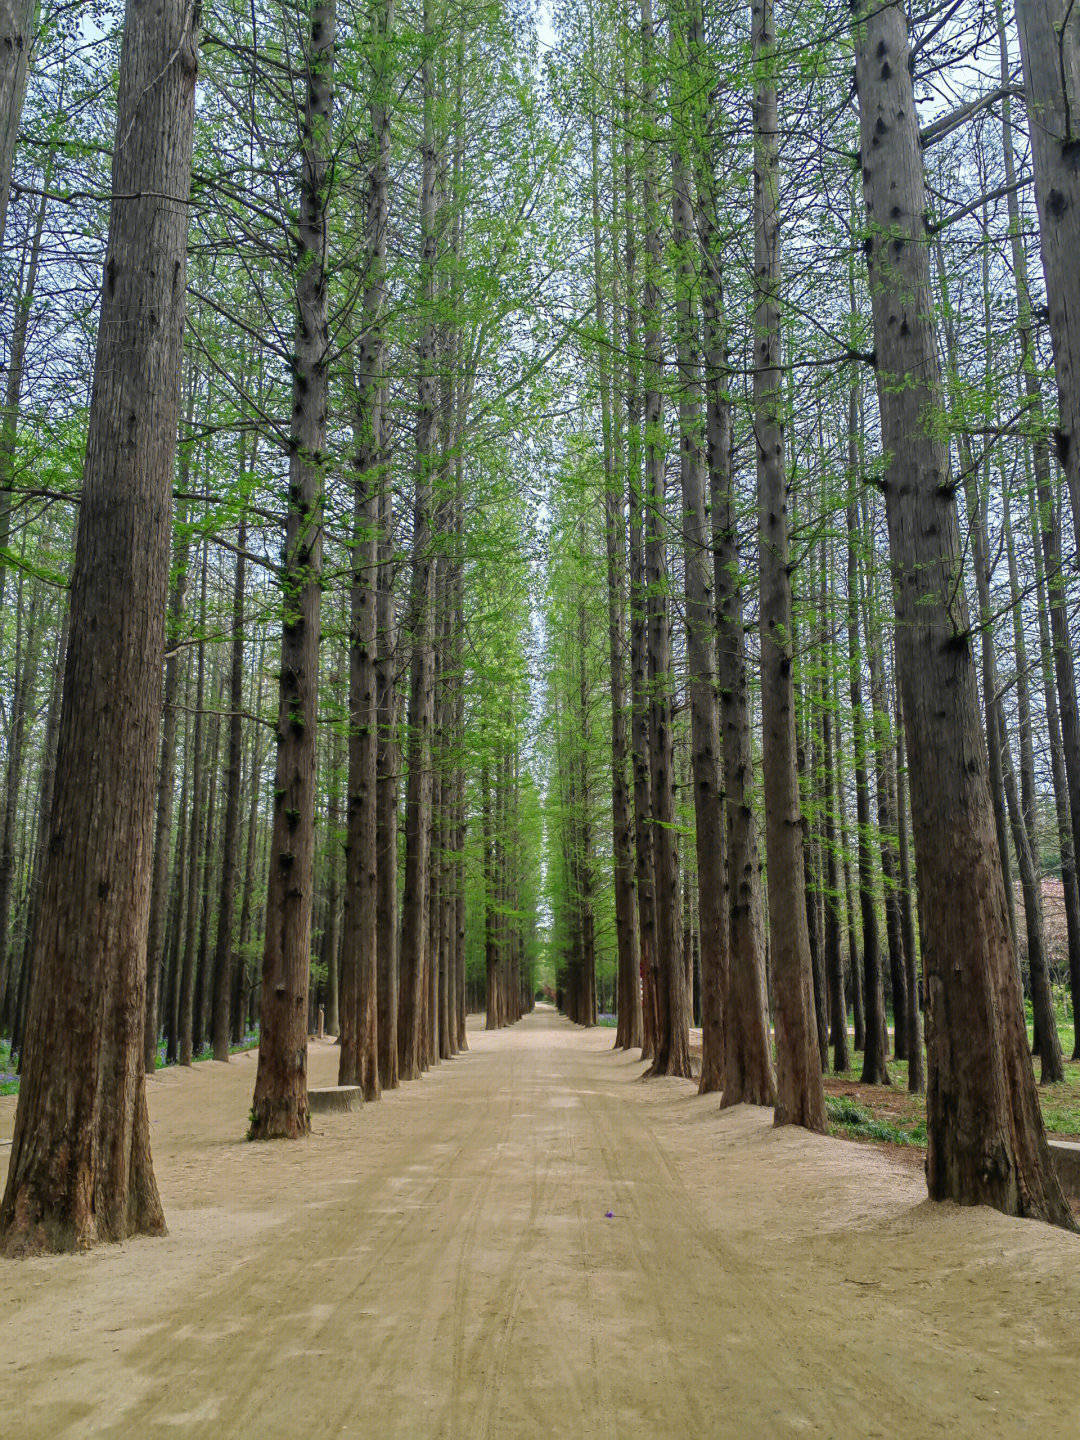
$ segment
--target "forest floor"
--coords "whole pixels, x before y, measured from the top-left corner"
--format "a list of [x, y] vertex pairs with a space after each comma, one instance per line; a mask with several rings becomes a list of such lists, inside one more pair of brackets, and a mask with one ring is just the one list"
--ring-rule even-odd
[[[926, 1202], [922, 1176], [881, 1149], [772, 1127], [770, 1112], [740, 1107], [727, 1112], [680, 1080], [640, 1082], [641, 1062], [611, 1050], [610, 1030], [581, 1031], [542, 1009], [513, 1028], [488, 1035], [470, 1026], [470, 1051], [359, 1113], [319, 1117], [307, 1143], [251, 1145], [242, 1140], [255, 1070], [254, 1055], [159, 1073], [149, 1084], [155, 1162], [171, 1232], [168, 1238], [0, 1266], [0, 1396], [8, 1429], [19, 1437], [258, 1436], [273, 1440], [559, 1437], [563, 1440], [820, 1436], [1065, 1436], [1080, 1434], [1075, 1326], [1080, 1307], [1080, 1240], [1042, 1225]], [[334, 1047], [312, 1043], [311, 1083], [334, 1083]], [[0, 1099], [0, 1138], [10, 1136], [14, 1099]]]

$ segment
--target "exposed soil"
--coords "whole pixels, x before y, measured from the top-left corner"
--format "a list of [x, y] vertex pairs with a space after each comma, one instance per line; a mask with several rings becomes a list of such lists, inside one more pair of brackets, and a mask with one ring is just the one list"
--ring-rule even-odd
[[[887, 1436], [1074, 1437], [1080, 1432], [1075, 1326], [1080, 1307], [1080, 1241], [1050, 1228], [985, 1211], [929, 1206], [921, 1177], [874, 1148], [772, 1127], [770, 1113], [743, 1107], [727, 1112], [683, 1081], [639, 1082], [641, 1063], [612, 1051], [610, 1030], [582, 1032], [542, 1010], [507, 1032], [469, 1032], [472, 1051], [359, 1113], [321, 1117], [309, 1142], [250, 1145], [242, 1141], [254, 1074], [254, 1056], [158, 1074], [150, 1084], [155, 1159], [171, 1234], [81, 1256], [0, 1263], [0, 1390], [8, 1429], [17, 1437], [176, 1436], [417, 1440], [458, 1437], [689, 1437]], [[337, 1062], [332, 1046], [313, 1044], [312, 1083], [333, 1083]], [[9, 1136], [14, 1100], [0, 1100], [0, 1135]]]

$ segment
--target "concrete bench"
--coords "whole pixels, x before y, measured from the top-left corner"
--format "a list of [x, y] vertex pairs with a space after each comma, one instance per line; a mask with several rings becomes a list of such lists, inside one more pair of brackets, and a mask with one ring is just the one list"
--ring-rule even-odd
[[359, 1086], [328, 1086], [308, 1090], [309, 1109], [311, 1114], [342, 1113], [361, 1109], [364, 1103], [362, 1091]]

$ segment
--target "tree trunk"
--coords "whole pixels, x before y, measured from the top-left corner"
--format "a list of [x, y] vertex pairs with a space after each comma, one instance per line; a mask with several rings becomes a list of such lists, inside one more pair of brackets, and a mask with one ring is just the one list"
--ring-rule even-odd
[[[196, 679], [192, 752], [191, 810], [188, 825], [186, 892], [184, 902], [184, 941], [179, 979], [179, 1064], [191, 1066], [193, 1058], [194, 1009], [198, 932], [198, 899], [201, 850], [200, 839], [205, 819], [205, 746], [204, 735], [205, 665], [205, 645], [201, 632], [197, 646]], [[203, 540], [199, 619], [200, 632], [205, 627], [208, 561], [208, 546]]]
[[[1011, 98], [1005, 94], [1001, 107], [1002, 147], [1010, 229], [1010, 247], [1017, 294], [1017, 327], [1024, 386], [1024, 398], [1034, 437], [1030, 451], [1036, 491], [1031, 506], [1043, 678], [1065, 902], [1074, 1026], [1073, 1060], [1080, 1058], [1080, 893], [1077, 876], [1077, 856], [1080, 852], [1080, 715], [1077, 710], [1075, 675], [1064, 608], [1063, 580], [1060, 571], [1060, 539], [1057, 535], [1050, 474], [1050, 459], [1037, 358], [1034, 350], [1028, 266], [1016, 189], [1016, 169], [1013, 144]], [[996, 5], [1002, 85], [1007, 83], [1011, 72], [1008, 40], [1001, 0]], [[1046, 602], [1042, 597], [1042, 569], [1045, 561]]]
[[[212, 897], [212, 877], [216, 868], [216, 811], [219, 765], [220, 717], [220, 694], [215, 674], [211, 699], [213, 711], [207, 743], [206, 769], [208, 780], [205, 810], [200, 822], [201, 830], [199, 848], [201, 875], [198, 886], [200, 902], [199, 936], [195, 969], [192, 1044], [194, 1054], [199, 1057], [206, 1047], [208, 1028], [208, 1003], [210, 990], [209, 957]], [[218, 669], [215, 655], [214, 670]]]
[[622, 488], [623, 465], [621, 427], [612, 414], [612, 368], [606, 350], [608, 333], [618, 346], [620, 329], [617, 299], [613, 306], [613, 327], [609, 332], [604, 295], [600, 207], [600, 155], [597, 98], [594, 92], [590, 118], [592, 177], [591, 187], [594, 307], [600, 345], [598, 354], [604, 475], [604, 508], [611, 715], [611, 769], [612, 845], [617, 961], [616, 1048], [640, 1047], [642, 1041], [640, 987], [637, 969], [637, 922], [634, 891], [634, 860], [629, 788], [627, 778], [628, 750], [625, 675], [624, 669], [626, 524]]
[[[252, 1006], [258, 989], [254, 984], [248, 985], [248, 950], [251, 934], [257, 848], [259, 829], [259, 806], [263, 761], [260, 724], [255, 727], [252, 743], [251, 774], [251, 793], [249, 798], [244, 879], [241, 896], [239, 931], [240, 964], [237, 971], [239, 989], [234, 1006], [234, 1039], [241, 1040], [248, 1007]], [[263, 645], [261, 641], [256, 674], [258, 678], [255, 703], [255, 713], [261, 716], [262, 705]]]
[[637, 300], [635, 219], [633, 197], [634, 158], [630, 114], [628, 67], [624, 64], [623, 176], [624, 182], [624, 265], [626, 277], [626, 400], [628, 539], [631, 716], [630, 739], [639, 947], [639, 984], [642, 996], [642, 1060], [652, 1058], [655, 1045], [655, 1018], [653, 972], [655, 941], [654, 871], [646, 665], [646, 605], [645, 601], [640, 388], [639, 363], [640, 341]]
[[941, 391], [925, 235], [926, 201], [905, 14], [898, 6], [876, 8], [867, 0], [857, 0], [856, 58], [877, 374], [886, 465], [885, 494], [896, 588], [896, 654], [907, 736], [918, 881], [925, 922], [924, 966], [927, 986], [928, 1126], [927, 1178], [931, 1198], [977, 1203], [1074, 1227], [1048, 1152], [1026, 1040], [1021, 993], [1010, 940], [978, 712], [970, 626], [963, 594], [955, 582], [961, 551], [955, 491], [939, 426]]
[[897, 686], [895, 698], [896, 708], [896, 756], [898, 841], [900, 868], [901, 904], [908, 1001], [908, 1088], [910, 1093], [925, 1094], [925, 1070], [914, 916], [914, 903], [908, 832], [907, 772], [904, 741], [904, 731], [899, 690]]
[[1080, 13], [1073, 0], [1016, 0], [1015, 11], [1024, 75], [1042, 257], [1059, 402], [1059, 419], [1056, 437], [1058, 455], [1067, 480], [1076, 537], [1080, 538], [1080, 273], [1077, 266], [1080, 241]]
[[[27, 739], [28, 691], [32, 693], [36, 680], [40, 643], [37, 624], [40, 588], [29, 584], [21, 574], [17, 590], [14, 668], [8, 727], [3, 806], [0, 818], [0, 1024], [7, 1029], [14, 1009], [16, 973], [11, 963], [10, 944], [13, 883], [15, 879], [18, 806]], [[25, 596], [31, 590], [30, 611], [26, 615]]]
[[[885, 695], [884, 662], [873, 529], [865, 494], [863, 498], [866, 568], [863, 597], [869, 674], [878, 836], [894, 1025], [894, 1053], [897, 1060], [907, 1059], [907, 986], [898, 892], [896, 833], [896, 780], [893, 768], [893, 744]], [[889, 1054], [886, 1031], [884, 1054]]]
[[245, 515], [240, 513], [234, 574], [230, 669], [228, 754], [225, 777], [225, 810], [222, 846], [218, 923], [213, 969], [212, 1026], [213, 1059], [228, 1062], [231, 1027], [230, 1014], [233, 991], [232, 979], [234, 962], [233, 941], [236, 880], [239, 855], [242, 749], [242, 726], [244, 659], [244, 616], [245, 552], [247, 540]]
[[720, 745], [714, 647], [714, 616], [709, 527], [706, 515], [706, 475], [700, 393], [700, 361], [696, 353], [693, 297], [695, 279], [691, 256], [693, 216], [685, 161], [677, 144], [673, 156], [673, 239], [678, 255], [676, 283], [677, 349], [687, 663], [691, 726], [691, 755], [695, 824], [702, 983], [702, 1064], [698, 1093], [721, 1092], [724, 1082], [724, 1003], [728, 988], [729, 940]]
[[857, 864], [862, 941], [863, 1051], [862, 1083], [867, 1084], [890, 1084], [884, 1047], [885, 1026], [871, 833], [871, 816], [866, 752], [871, 743], [862, 700], [862, 660], [859, 613], [858, 556], [859, 531], [857, 494], [859, 453], [858, 448], [857, 393], [854, 383], [849, 398], [849, 496], [847, 508], [847, 619], [853, 742], [853, 768], [856, 794]]
[[[26, 346], [42, 251], [42, 243], [48, 191], [51, 181], [54, 153], [50, 152], [46, 161], [40, 198], [33, 232], [29, 242], [21, 288], [15, 304], [4, 391], [3, 409], [0, 413], [0, 634], [3, 627], [3, 612], [8, 562], [6, 556], [11, 536], [12, 493], [16, 472], [16, 447], [22, 390], [25, 377]], [[0, 0], [0, 75], [3, 65], [4, 6], [9, 0]], [[0, 247], [3, 239], [3, 226], [0, 222]], [[6, 202], [6, 188], [1, 198]], [[4, 83], [0, 77], [0, 91]]]
[[186, 525], [186, 509], [183, 501], [177, 504], [174, 549], [174, 573], [166, 633], [167, 655], [165, 662], [161, 743], [157, 793], [153, 872], [148, 933], [146, 1011], [144, 1062], [147, 1071], [152, 1073], [156, 1066], [159, 1019], [158, 995], [165, 959], [166, 926], [169, 904], [169, 863], [172, 850], [172, 832], [176, 762], [178, 712], [177, 707], [180, 657], [178, 639], [187, 595], [190, 540]]
[[37, 9], [37, 0], [0, 0], [0, 250], [3, 247], [15, 152], [27, 85], [30, 51], [33, 38], [32, 30]]
[[306, 46], [305, 103], [301, 150], [293, 401], [290, 435], [289, 500], [286, 521], [283, 573], [284, 606], [273, 818], [263, 957], [259, 1059], [249, 1132], [250, 1139], [297, 1138], [310, 1130], [307, 1094], [307, 1006], [309, 985], [315, 806], [317, 700], [322, 558], [322, 519], [328, 398], [328, 317], [326, 255], [328, 192], [331, 177], [335, 26], [335, 0], [313, 0]]
[[400, 749], [398, 742], [398, 696], [395, 673], [395, 655], [392, 538], [392, 499], [389, 485], [383, 485], [379, 501], [380, 524], [378, 541], [379, 571], [377, 607], [378, 645], [376, 665], [378, 738], [376, 788], [378, 1007], [377, 1023], [380, 1086], [384, 1090], [398, 1087], [398, 776]]
[[765, 963], [765, 926], [757, 827], [752, 800], [753, 761], [742, 604], [742, 587], [731, 451], [732, 422], [728, 393], [727, 335], [711, 156], [702, 155], [699, 165], [698, 224], [704, 270], [701, 278], [706, 396], [706, 457], [709, 473], [717, 634], [717, 675], [726, 802], [729, 951], [728, 987], [725, 1001], [723, 1106], [743, 1103], [774, 1105], [775, 1079], [769, 1023]]
[[[377, 774], [378, 728], [376, 682], [378, 517], [380, 489], [383, 483], [383, 324], [387, 213], [387, 173], [389, 140], [382, 80], [374, 81], [370, 105], [373, 145], [365, 227], [365, 275], [361, 335], [356, 354], [353, 477], [354, 507], [351, 558], [349, 664], [349, 726], [345, 903], [341, 958], [342, 977], [339, 1084], [360, 1084], [366, 1101], [380, 1098], [378, 1047], [377, 842]], [[381, 75], [392, 0], [384, 0], [375, 18], [376, 61]]]
[[11, 1040], [11, 1052], [21, 1056], [33, 973], [34, 952], [40, 917], [43, 878], [46, 861], [56, 769], [56, 749], [58, 737], [63, 675], [68, 641], [69, 615], [65, 609], [56, 648], [55, 664], [50, 692], [41, 766], [39, 803], [33, 865], [28, 898], [26, 932], [17, 1006]]
[[[424, 1059], [425, 984], [429, 969], [428, 942], [430, 894], [432, 796], [431, 749], [433, 706], [432, 586], [431, 521], [433, 478], [437, 461], [435, 435], [437, 401], [435, 279], [437, 259], [435, 193], [436, 170], [432, 60], [426, 47], [422, 68], [423, 102], [422, 174], [420, 201], [421, 262], [419, 288], [420, 328], [412, 571], [406, 632], [411, 646], [406, 813], [404, 905], [401, 935], [399, 1031], [399, 1067], [402, 1080], [419, 1079]], [[424, 3], [424, 35], [430, 40], [431, 26], [428, 0]]]
[[122, 46], [108, 246], [71, 591], [70, 632], [59, 733], [55, 790], [22, 1073], [0, 1229], [5, 1254], [70, 1250], [166, 1228], [151, 1163], [143, 1065], [146, 946], [165, 608], [170, 556], [171, 487], [177, 429], [186, 273], [187, 211], [197, 56], [197, 11], [185, 0], [166, 0], [151, 13], [129, 2]]
[[[644, 327], [646, 500], [645, 555], [647, 586], [650, 771], [654, 869], [655, 943], [651, 957], [656, 1025], [655, 1046], [650, 1074], [690, 1077], [687, 992], [678, 921], [673, 760], [671, 646], [668, 569], [666, 547], [664, 423], [663, 419], [661, 302], [662, 248], [657, 173], [651, 145], [645, 148], [642, 183], [646, 260], [643, 278], [642, 318]], [[656, 126], [656, 57], [652, 0], [641, 0], [642, 74], [642, 112], [646, 126]]]
[[[834, 737], [834, 718], [840, 724], [832, 702], [827, 668], [822, 683], [822, 739], [824, 778], [823, 842], [825, 873], [824, 963], [829, 988], [829, 1037], [833, 1050], [833, 1069], [835, 1073], [847, 1072], [850, 1062], [847, 1028], [847, 1009], [843, 967], [840, 903], [840, 880], [837, 856], [838, 838], [837, 807], [844, 802], [839, 788]], [[832, 579], [832, 546], [828, 540], [822, 540], [819, 604], [824, 617]]]
[[341, 901], [339, 876], [340, 824], [340, 776], [343, 748], [340, 727], [335, 726], [332, 733], [329, 763], [328, 799], [326, 821], [326, 862], [327, 870], [326, 915], [321, 942], [321, 961], [327, 972], [324, 1022], [326, 1034], [340, 1037], [340, 995]]
[[826, 1121], [811, 983], [809, 941], [806, 916], [803, 841], [796, 757], [794, 677], [791, 648], [792, 604], [789, 552], [788, 482], [785, 472], [780, 357], [780, 292], [778, 118], [774, 70], [776, 45], [772, 0], [753, 0], [751, 16], [754, 60], [757, 76], [754, 110], [755, 305], [753, 398], [758, 482], [763, 773], [771, 959], [775, 1005], [777, 1068], [776, 1124], [797, 1124], [823, 1133]]

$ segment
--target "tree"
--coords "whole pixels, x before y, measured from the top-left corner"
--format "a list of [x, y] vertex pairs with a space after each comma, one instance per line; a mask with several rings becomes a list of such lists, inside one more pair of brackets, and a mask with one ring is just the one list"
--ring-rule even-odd
[[295, 356], [283, 575], [284, 600], [273, 825], [263, 958], [259, 1058], [249, 1132], [250, 1139], [298, 1138], [310, 1129], [307, 1093], [307, 1022], [314, 838], [317, 696], [322, 554], [322, 519], [328, 395], [328, 304], [325, 260], [331, 156], [336, 13], [334, 0], [311, 0], [307, 41], [296, 285]]
[[1080, 240], [1080, 12], [1071, 0], [1016, 0], [1015, 10], [1023, 66], [1040, 227], [1039, 231], [1059, 399], [1059, 417], [1056, 437], [1059, 457], [1067, 479], [1076, 534], [1080, 537], [1080, 319], [1080, 286], [1075, 262]]
[[38, 924], [23, 1071], [6, 1189], [0, 1211], [0, 1234], [6, 1254], [80, 1249], [139, 1233], [163, 1234], [164, 1220], [152, 1167], [143, 1065], [146, 944], [151, 875], [153, 808], [171, 519], [170, 494], [179, 415], [190, 171], [200, 8], [186, 0], [165, 0], [153, 10], [130, 0], [125, 13], [107, 254], [71, 596], [71, 621], [59, 731], [52, 823]]
[[0, 250], [3, 245], [17, 138], [26, 90], [32, 39], [32, 28], [38, 0], [0, 0]]
[[792, 608], [789, 550], [788, 482], [784, 461], [783, 404], [780, 368], [778, 136], [779, 132], [775, 72], [775, 34], [772, 0], [753, 0], [752, 23], [756, 79], [754, 127], [755, 308], [754, 325], [754, 428], [758, 481], [763, 760], [768, 893], [777, 1053], [776, 1122], [825, 1131], [826, 1120], [811, 987], [809, 937], [805, 904], [804, 856], [796, 754], [794, 681], [792, 661]]
[[905, 13], [898, 3], [878, 7], [861, 0], [856, 9], [856, 75], [878, 390], [885, 460], [884, 484], [896, 597], [896, 651], [907, 739], [916, 863], [926, 940], [923, 956], [927, 987], [928, 1127], [927, 1179], [931, 1198], [988, 1204], [1009, 1213], [1036, 1216], [1074, 1228], [1049, 1157], [1027, 1046], [1019, 983], [1011, 945], [978, 717], [971, 631], [962, 584], [957, 579], [960, 537], [954, 484], [940, 430], [941, 392], [926, 240], [926, 200]]

